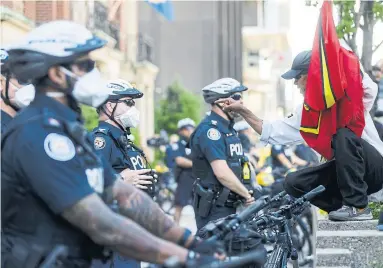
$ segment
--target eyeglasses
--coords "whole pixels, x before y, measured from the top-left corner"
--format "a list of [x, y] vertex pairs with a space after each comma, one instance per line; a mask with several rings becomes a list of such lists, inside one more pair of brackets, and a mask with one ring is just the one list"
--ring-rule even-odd
[[297, 75], [294, 79], [296, 80], [296, 81], [300, 79], [302, 76], [302, 74]]
[[126, 99], [128, 100], [124, 100], [118, 101], [124, 103], [129, 107], [131, 107], [135, 106], [135, 101], [132, 99]]
[[242, 95], [238, 93], [231, 95], [230, 97], [235, 100], [237, 100], [237, 101], [242, 99]]
[[87, 73], [91, 71], [95, 68], [96, 62], [90, 59], [83, 59], [85, 60], [81, 60], [75, 61], [71, 63], [63, 65], [66, 69], [71, 70], [71, 66], [74, 65], [76, 65], [79, 70]]

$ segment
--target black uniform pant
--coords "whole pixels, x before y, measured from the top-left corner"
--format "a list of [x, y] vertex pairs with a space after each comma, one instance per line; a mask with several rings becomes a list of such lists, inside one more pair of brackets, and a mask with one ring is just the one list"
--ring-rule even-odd
[[341, 128], [337, 132], [332, 141], [335, 159], [315, 167], [310, 167], [287, 175], [284, 185], [285, 190], [291, 195], [295, 197], [299, 197], [320, 185], [326, 186], [326, 190], [310, 202], [316, 206], [328, 212], [339, 209], [343, 205], [352, 206], [358, 208], [365, 208], [368, 204], [368, 195], [379, 191], [383, 186], [383, 158], [375, 148], [346, 128]]
[[217, 220], [228, 216], [236, 213], [236, 208], [232, 208], [224, 206], [217, 206], [213, 205], [210, 211], [210, 212], [207, 217], [201, 217], [198, 213], [198, 209], [194, 207], [195, 215], [196, 220], [197, 230], [199, 230], [207, 224], [208, 222]]

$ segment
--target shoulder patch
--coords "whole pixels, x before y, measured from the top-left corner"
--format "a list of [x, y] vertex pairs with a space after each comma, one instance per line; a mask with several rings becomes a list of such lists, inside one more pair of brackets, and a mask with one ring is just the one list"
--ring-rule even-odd
[[56, 128], [60, 128], [62, 127], [62, 123], [58, 120], [52, 117], [45, 117], [44, 120], [44, 125], [47, 126]]
[[177, 143], [173, 143], [172, 145], [171, 143], [172, 150], [175, 150], [173, 151], [178, 150], [179, 147]]
[[95, 136], [94, 143], [94, 147], [97, 151], [98, 150], [105, 148], [106, 142], [104, 138], [102, 137], [97, 136], [96, 138]]
[[75, 147], [72, 141], [66, 136], [54, 133], [51, 133], [45, 138], [44, 143], [44, 147], [45, 151], [49, 157], [55, 160], [60, 161], [67, 161], [72, 159], [75, 155]]
[[207, 137], [212, 140], [219, 140], [221, 136], [221, 134], [218, 130], [214, 128], [210, 128], [207, 132]]
[[191, 153], [191, 149], [189, 148], [185, 148], [185, 151], [186, 155], [190, 155]]
[[104, 185], [103, 168], [95, 168], [91, 169], [86, 169], [85, 171], [89, 185], [94, 189], [97, 193], [102, 194], [104, 189]]

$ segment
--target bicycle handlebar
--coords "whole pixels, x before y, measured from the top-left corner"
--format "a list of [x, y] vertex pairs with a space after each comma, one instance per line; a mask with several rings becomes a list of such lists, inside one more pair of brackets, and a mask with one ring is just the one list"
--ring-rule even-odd
[[54, 267], [55, 263], [60, 257], [64, 258], [67, 257], [68, 253], [68, 247], [63, 245], [57, 245], [47, 257], [44, 261], [39, 267], [40, 268], [50, 268]]
[[269, 200], [266, 198], [262, 198], [258, 200], [253, 204], [241, 212], [237, 215], [231, 220], [227, 223], [223, 224], [223, 228], [216, 234], [206, 240], [207, 241], [215, 241], [222, 238], [232, 231], [236, 230], [242, 222], [247, 220], [253, 215], [257, 213], [268, 206], [269, 206], [275, 202], [277, 202], [285, 196], [288, 194], [284, 191], [282, 191], [282, 192], [275, 196], [271, 199]]
[[[322, 185], [320, 185], [296, 200], [292, 203], [292, 204], [281, 207], [282, 208], [277, 211], [272, 213], [273, 214], [265, 215], [261, 216], [260, 218], [255, 220], [255, 225], [259, 227], [263, 227], [268, 225], [271, 223], [276, 223], [281, 222], [283, 221], [286, 214], [287, 213], [293, 209], [297, 207], [299, 207], [313, 198], [324, 191], [325, 191], [325, 187]], [[293, 212], [291, 213], [296, 214], [294, 213], [299, 214], [301, 213]]]
[[255, 251], [250, 251], [244, 254], [234, 258], [227, 261], [216, 261], [209, 264], [202, 265], [200, 268], [227, 268], [242, 267], [243, 265], [250, 264], [254, 264], [259, 268], [263, 266], [263, 265], [266, 261], [266, 253], [261, 250], [253, 250]]
[[281, 192], [269, 200], [265, 199], [262, 199], [261, 201], [262, 203], [261, 204], [257, 204], [257, 202], [247, 208], [240, 213], [238, 214], [236, 218], [238, 218], [239, 222], [242, 222], [246, 220], [254, 214], [258, 212], [267, 206], [271, 205], [273, 203], [278, 201], [288, 194], [284, 191]]
[[309, 192], [305, 194], [302, 198], [305, 200], [303, 201], [309, 201], [315, 197], [316, 196], [325, 191], [326, 189], [323, 185], [319, 185], [319, 186], [315, 188]]

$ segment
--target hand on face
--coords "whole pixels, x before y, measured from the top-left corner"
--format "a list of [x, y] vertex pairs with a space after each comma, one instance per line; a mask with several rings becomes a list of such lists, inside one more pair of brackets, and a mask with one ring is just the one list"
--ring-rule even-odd
[[228, 97], [230, 98], [225, 98], [217, 100], [215, 103], [217, 104], [221, 104], [224, 111], [231, 112], [239, 113], [239, 114], [243, 111], [245, 107], [244, 107], [242, 99], [238, 100], [233, 100], [235, 99]]

